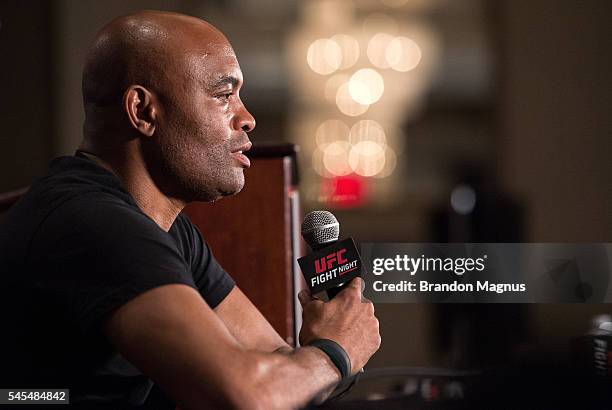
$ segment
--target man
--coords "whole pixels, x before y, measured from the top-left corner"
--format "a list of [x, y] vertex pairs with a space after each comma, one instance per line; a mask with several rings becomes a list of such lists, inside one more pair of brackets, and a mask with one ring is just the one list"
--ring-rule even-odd
[[4, 329], [1, 388], [71, 388], [71, 402], [88, 405], [107, 404], [117, 408], [150, 404], [153, 381], [182, 409], [215, 408], [296, 408], [340, 382], [342, 365], [329, 350], [308, 345], [316, 340], [330, 339], [335, 353], [348, 353], [351, 374], [357, 373], [379, 347], [380, 338], [372, 304], [362, 302], [360, 278], [330, 302], [323, 302], [303, 292], [299, 297], [304, 309], [304, 324], [300, 332], [301, 348], [291, 349], [218, 265], [196, 228], [180, 212], [189, 201], [213, 201], [241, 190], [249, 161], [243, 154], [252, 146], [247, 136], [256, 123], [238, 97], [243, 78], [235, 55], [224, 35], [203, 20], [171, 13], [142, 12], [116, 19], [101, 30], [88, 53], [83, 74], [83, 95], [85, 108], [84, 141], [74, 157], [57, 158], [51, 164], [49, 175], [33, 184], [28, 194], [12, 209], [7, 222], [0, 230], [3, 306], [0, 315]]

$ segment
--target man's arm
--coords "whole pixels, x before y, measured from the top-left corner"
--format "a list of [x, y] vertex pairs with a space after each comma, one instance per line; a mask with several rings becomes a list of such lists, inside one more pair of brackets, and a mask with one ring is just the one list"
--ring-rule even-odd
[[148, 291], [133, 299], [112, 314], [106, 325], [106, 333], [109, 339], [123, 356], [159, 384], [184, 409], [199, 409], [203, 403], [216, 407], [257, 409], [294, 408], [306, 403], [321, 390], [339, 380], [339, 373], [325, 354], [315, 348], [302, 348], [289, 355], [249, 351], [241, 345], [195, 290], [185, 285], [166, 285]]
[[277, 352], [290, 353], [294, 349], [286, 343], [248, 298], [236, 285], [219, 305], [215, 307], [214, 311], [222, 321], [233, 336], [246, 350], [255, 350], [263, 352]]

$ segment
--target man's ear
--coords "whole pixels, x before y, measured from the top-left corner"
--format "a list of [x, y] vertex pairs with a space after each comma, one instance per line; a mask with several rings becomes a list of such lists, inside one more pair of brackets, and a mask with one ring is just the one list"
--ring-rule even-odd
[[156, 127], [157, 111], [158, 110], [152, 94], [144, 87], [137, 85], [132, 85], [125, 91], [123, 98], [124, 109], [127, 114], [131, 125], [142, 134], [149, 137], [153, 135]]

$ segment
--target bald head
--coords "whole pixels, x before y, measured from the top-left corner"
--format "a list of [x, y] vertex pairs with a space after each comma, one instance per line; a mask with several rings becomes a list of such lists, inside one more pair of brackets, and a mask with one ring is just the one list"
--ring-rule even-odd
[[156, 187], [167, 196], [189, 201], [196, 200], [208, 201], [239, 191], [244, 183], [243, 169], [249, 162], [241, 153], [250, 146], [247, 133], [255, 127], [254, 119], [244, 106], [239, 96], [243, 80], [241, 71], [232, 47], [221, 32], [203, 20], [175, 13], [144, 11], [115, 19], [105, 26], [97, 35], [87, 55], [83, 75], [83, 97], [85, 109], [84, 139], [80, 148], [94, 154], [112, 164], [114, 169], [129, 169], [151, 178]]
[[130, 84], [139, 84], [160, 91], [166, 81], [182, 75], [193, 75], [186, 71], [184, 56], [190, 53], [198, 53], [203, 56], [214, 53], [233, 53], [228, 42], [221, 32], [208, 23], [200, 19], [175, 13], [154, 11], [143, 11], [137, 13], [117, 18], [106, 25], [96, 36], [87, 54], [82, 78], [83, 98], [86, 109], [90, 106], [106, 106], [120, 103], [123, 93]]

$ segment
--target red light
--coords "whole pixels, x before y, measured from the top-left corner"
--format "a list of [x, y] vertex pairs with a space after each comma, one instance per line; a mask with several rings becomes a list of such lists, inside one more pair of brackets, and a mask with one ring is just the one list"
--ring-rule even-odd
[[366, 183], [365, 179], [355, 174], [345, 176], [341, 176], [323, 179], [321, 184], [320, 197], [321, 201], [333, 207], [340, 208], [352, 208], [362, 206], [366, 198]]

